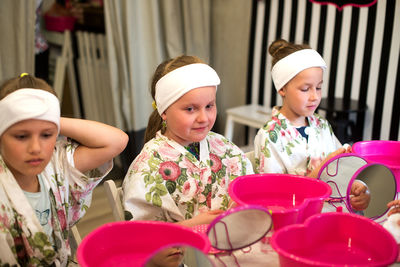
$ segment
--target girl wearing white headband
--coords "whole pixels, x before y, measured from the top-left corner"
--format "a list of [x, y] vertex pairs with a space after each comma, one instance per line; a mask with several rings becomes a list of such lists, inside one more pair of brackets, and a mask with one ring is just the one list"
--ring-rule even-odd
[[[72, 253], [68, 238], [70, 229], [85, 213], [91, 202], [91, 194], [93, 189], [112, 168], [112, 159], [124, 149], [128, 139], [126, 134], [118, 129], [98, 122], [60, 117], [60, 104], [52, 88], [44, 81], [24, 73], [19, 77], [7, 81], [0, 89], [0, 230], [0, 265], [21, 266], [65, 266], [72, 262]], [[64, 136], [57, 139], [59, 133]]]
[[222, 136], [210, 131], [214, 124], [217, 112], [216, 107], [216, 93], [220, 80], [216, 72], [209, 66], [196, 57], [190, 56], [182, 56], [165, 61], [158, 66], [153, 77], [151, 88], [151, 94], [155, 101], [153, 114], [151, 114], [145, 136], [145, 145], [141, 152], [132, 163], [125, 178], [123, 185], [125, 210], [131, 213], [130, 219], [137, 220], [159, 220], [171, 222], [179, 222], [188, 226], [210, 223], [215, 217], [228, 208], [230, 201], [228, 193], [228, 185], [231, 180], [238, 176], [253, 173], [251, 164], [240, 149]]
[[[347, 148], [342, 146], [334, 134], [328, 121], [320, 116], [315, 112], [321, 100], [321, 89], [323, 82], [323, 73], [327, 67], [325, 62], [318, 52], [305, 45], [292, 44], [284, 40], [276, 40], [269, 46], [269, 52], [272, 57], [272, 78], [276, 89], [282, 98], [284, 104], [280, 107], [274, 107], [272, 111], [272, 117], [258, 132], [255, 138], [256, 173], [283, 173], [314, 177], [318, 176], [318, 172], [324, 163], [330, 158], [341, 153], [351, 152], [351, 147]], [[365, 185], [353, 192], [356, 197], [352, 198], [353, 208], [357, 210], [365, 209], [368, 202]]]

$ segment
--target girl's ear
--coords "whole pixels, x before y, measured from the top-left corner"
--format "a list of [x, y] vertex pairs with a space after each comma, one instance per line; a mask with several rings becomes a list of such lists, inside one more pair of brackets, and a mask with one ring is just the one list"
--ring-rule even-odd
[[285, 85], [284, 87], [282, 87], [278, 92], [280, 96], [281, 94], [281, 97], [285, 97], [286, 91]]
[[161, 115], [162, 120], [164, 120], [165, 121], [167, 117], [166, 114], [165, 110]]

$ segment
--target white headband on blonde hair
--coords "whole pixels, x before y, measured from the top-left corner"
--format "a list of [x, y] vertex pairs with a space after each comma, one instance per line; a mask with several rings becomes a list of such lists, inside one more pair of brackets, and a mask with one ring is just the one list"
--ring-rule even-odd
[[52, 93], [39, 89], [23, 88], [25, 89], [19, 89], [9, 94], [0, 101], [0, 136], [11, 126], [21, 121], [29, 119], [35, 119], [49, 121], [55, 123], [59, 132], [60, 126], [60, 106], [58, 98]]
[[155, 100], [157, 109], [160, 115], [172, 104], [182, 96], [191, 90], [197, 88], [207, 86], [216, 86], [220, 84], [220, 79], [214, 69], [205, 64], [199, 63], [191, 64], [176, 69], [166, 74], [161, 78], [160, 78], [156, 84]]
[[278, 91], [300, 72], [308, 68], [315, 67], [321, 67], [324, 71], [327, 67], [324, 60], [318, 52], [312, 49], [302, 49], [291, 54], [283, 58], [276, 63], [273, 67], [271, 72], [273, 81], [276, 89]]

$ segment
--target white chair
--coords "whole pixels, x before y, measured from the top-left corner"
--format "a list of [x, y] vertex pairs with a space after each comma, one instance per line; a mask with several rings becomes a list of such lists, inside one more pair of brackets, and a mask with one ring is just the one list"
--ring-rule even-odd
[[108, 200], [112, 209], [113, 214], [115, 221], [121, 221], [125, 220], [124, 217], [124, 210], [122, 202], [123, 196], [122, 187], [117, 187], [114, 181], [112, 180], [106, 180], [104, 183], [104, 187], [107, 197]]
[[75, 225], [70, 228], [69, 237], [70, 245], [72, 256], [76, 261], [76, 253], [77, 249], [79, 246], [81, 242], [81, 237], [76, 225]]
[[72, 236], [77, 246], [81, 243], [81, 239], [82, 240], [78, 230], [76, 226], [77, 225], [75, 225], [70, 228], [70, 229]]
[[245, 105], [232, 108], [226, 110], [227, 116], [226, 124], [225, 129], [225, 137], [232, 141], [234, 132], [234, 123], [237, 123], [254, 128], [249, 136], [248, 144], [252, 144], [254, 141], [253, 139], [257, 129], [261, 128], [270, 118], [271, 112], [266, 107], [254, 104], [249, 105]]

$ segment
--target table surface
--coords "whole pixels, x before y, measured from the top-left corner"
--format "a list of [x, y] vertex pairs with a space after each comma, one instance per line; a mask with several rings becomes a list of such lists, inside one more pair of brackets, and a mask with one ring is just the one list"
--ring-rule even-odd
[[242, 249], [237, 250], [231, 253], [217, 254], [208, 256], [212, 260], [216, 267], [237, 266], [250, 266], [255, 267], [260, 266], [272, 266], [270, 267], [280, 266], [279, 261], [279, 256], [277, 252], [273, 250], [269, 243], [269, 239], [272, 235], [272, 233], [268, 233], [266, 238], [256, 243], [249, 247]]
[[327, 98], [322, 98], [320, 104], [318, 108], [324, 110], [328, 112], [338, 112], [345, 113], [358, 112], [362, 112], [366, 110], [367, 109], [366, 107], [362, 108], [359, 107], [359, 104], [357, 100], [352, 99], [347, 102], [345, 102], [343, 98], [336, 98], [332, 101]]

